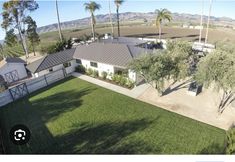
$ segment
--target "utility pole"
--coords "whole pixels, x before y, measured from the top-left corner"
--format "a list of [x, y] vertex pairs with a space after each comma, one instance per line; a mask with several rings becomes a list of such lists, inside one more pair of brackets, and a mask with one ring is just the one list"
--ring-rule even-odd
[[111, 0], [109, 0], [109, 14], [111, 27], [112, 35], [113, 38], [114, 36], [114, 31], [112, 18], [111, 13]]
[[214, 0], [210, 0], [210, 5], [208, 18], [207, 25], [206, 35], [205, 40], [205, 45], [207, 43], [208, 39], [208, 33], [209, 29], [210, 17], [211, 14], [212, 2]]
[[56, 9], [57, 13], [58, 25], [59, 36], [62, 43], [62, 35], [60, 23], [59, 13], [58, 8], [58, 4], [57, 0], [56, 1]]
[[202, 34], [203, 26], [202, 28], [203, 24], [202, 21], [203, 23], [203, 18], [204, 4], [204, 0], [202, 0], [202, 5], [201, 14], [200, 27], [200, 32], [199, 39], [199, 43], [201, 43]]

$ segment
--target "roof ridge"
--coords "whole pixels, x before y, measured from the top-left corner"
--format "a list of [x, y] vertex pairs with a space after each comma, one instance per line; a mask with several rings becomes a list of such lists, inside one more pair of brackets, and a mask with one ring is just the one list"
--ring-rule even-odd
[[133, 56], [129, 47], [129, 45], [126, 45], [129, 52], [132, 58], [134, 58], [134, 56]]
[[44, 58], [44, 59], [42, 59], [41, 63], [40, 63], [35, 71], [36, 73], [37, 71], [40, 66], [44, 61], [46, 57], [47, 59], [48, 55], [47, 54]]

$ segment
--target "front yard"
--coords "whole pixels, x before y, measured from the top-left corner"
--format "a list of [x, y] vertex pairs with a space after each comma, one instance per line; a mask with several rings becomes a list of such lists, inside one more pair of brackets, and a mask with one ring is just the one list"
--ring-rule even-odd
[[[225, 131], [179, 115], [162, 109], [114, 92], [76, 78], [71, 77], [52, 86], [32, 94], [27, 98], [25, 98], [0, 109], [0, 119], [4, 142], [6, 149], [8, 153], [85, 153], [98, 154], [102, 153], [109, 154], [125, 153], [132, 154], [192, 154], [215, 153], [223, 153], [225, 138]], [[8, 135], [11, 128], [15, 124], [24, 124], [28, 126], [31, 132], [31, 138], [28, 144], [24, 146], [16, 146], [9, 140]]]

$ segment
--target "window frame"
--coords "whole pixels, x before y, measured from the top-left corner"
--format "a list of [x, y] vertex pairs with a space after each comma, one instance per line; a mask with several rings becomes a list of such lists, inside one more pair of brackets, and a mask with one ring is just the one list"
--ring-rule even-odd
[[98, 68], [98, 63], [96, 62], [91, 62], [90, 60], [90, 66], [96, 68]]

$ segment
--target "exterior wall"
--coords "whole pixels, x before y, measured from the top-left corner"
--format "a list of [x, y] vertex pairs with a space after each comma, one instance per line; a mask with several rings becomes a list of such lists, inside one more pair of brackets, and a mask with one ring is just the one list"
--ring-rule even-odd
[[25, 68], [24, 64], [20, 63], [8, 63], [6, 64], [2, 67], [0, 69], [0, 75], [2, 75], [6, 81], [5, 74], [15, 70], [17, 71], [19, 78], [20, 79], [26, 78], [27, 76], [26, 68]]
[[[67, 73], [67, 74], [71, 73], [75, 71], [75, 67], [79, 64], [76, 63], [76, 60], [72, 60], [68, 62], [71, 62], [71, 66], [66, 68], [65, 69]], [[42, 76], [46, 74], [50, 73], [49, 69], [44, 70], [37, 73], [33, 74], [33, 77], [37, 77]], [[63, 69], [64, 65], [63, 67], [63, 64], [58, 64], [60, 65], [55, 65], [57, 66], [52, 67], [53, 71], [57, 71], [58, 70]]]
[[129, 79], [130, 79], [135, 82], [137, 79], [136, 73], [131, 70], [128, 70], [128, 75]]
[[98, 65], [98, 67], [97, 68], [90, 66], [90, 61], [81, 59], [82, 64], [85, 68], [89, 69], [88, 68], [94, 69], [92, 70], [97, 70], [97, 72], [98, 70], [100, 77], [103, 71], [107, 72], [108, 75], [107, 78], [111, 79], [111, 76], [110, 75], [114, 74], [114, 66], [102, 63], [96, 62]]

